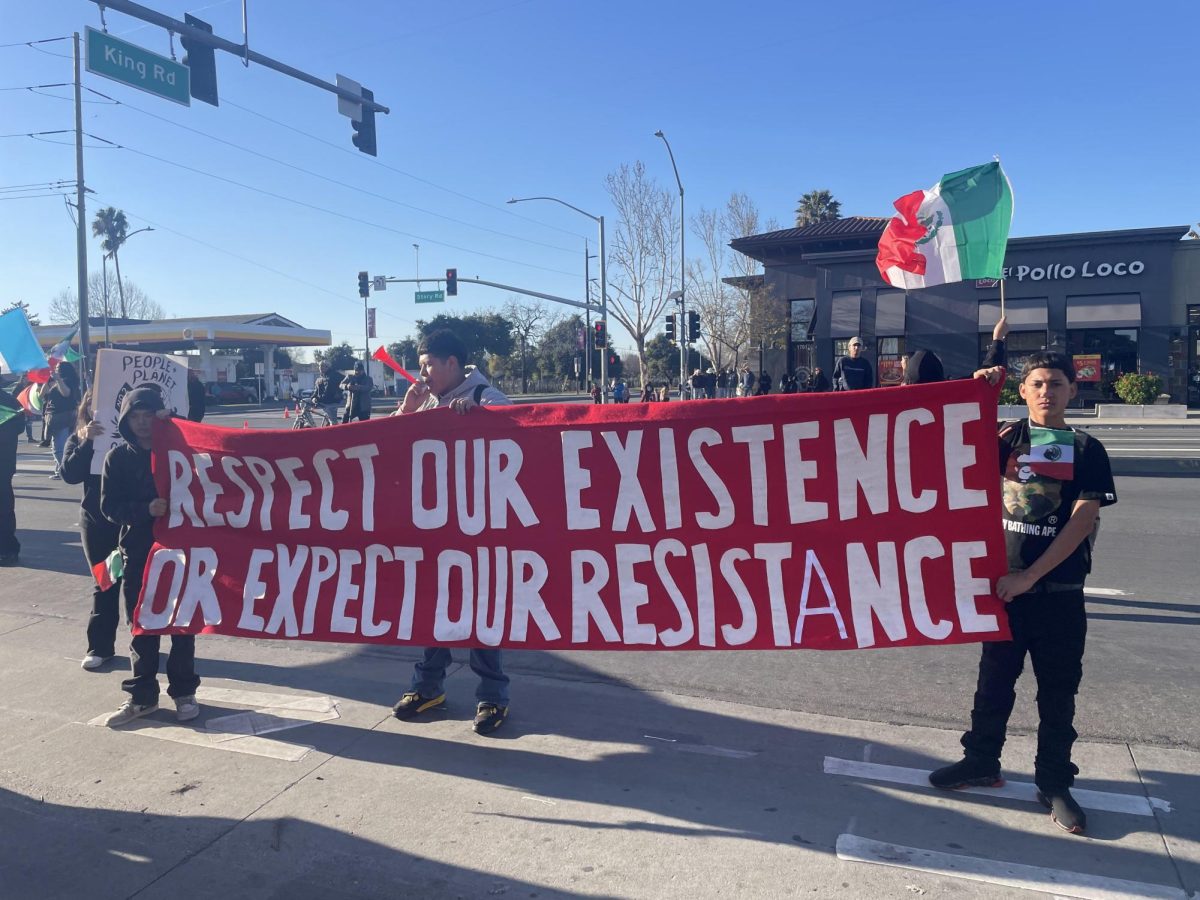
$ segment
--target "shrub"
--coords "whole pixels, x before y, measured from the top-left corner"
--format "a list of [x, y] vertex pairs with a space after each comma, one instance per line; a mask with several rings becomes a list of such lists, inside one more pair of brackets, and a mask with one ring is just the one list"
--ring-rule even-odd
[[1142, 405], [1153, 403], [1162, 390], [1162, 379], [1156, 375], [1146, 375], [1135, 373], [1125, 373], [1117, 379], [1114, 386], [1116, 394], [1127, 404], [1136, 405]]
[[1014, 376], [1010, 375], [1006, 379], [999, 396], [999, 404], [1004, 405], [1021, 405], [1023, 402], [1018, 391], [1018, 379]]

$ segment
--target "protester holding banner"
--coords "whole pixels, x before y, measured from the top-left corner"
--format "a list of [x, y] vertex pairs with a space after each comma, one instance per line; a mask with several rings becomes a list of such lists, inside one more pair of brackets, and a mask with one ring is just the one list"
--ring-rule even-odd
[[20, 547], [16, 534], [15, 499], [12, 484], [16, 469], [17, 447], [20, 435], [25, 428], [25, 415], [20, 403], [5, 390], [0, 387], [0, 566], [9, 567], [17, 565]]
[[[422, 380], [411, 386], [396, 414], [407, 415], [446, 406], [462, 416], [477, 406], [511, 405], [509, 398], [491, 384], [476, 367], [464, 364], [469, 357], [465, 345], [459, 337], [449, 330], [439, 330], [425, 337], [418, 348]], [[480, 680], [476, 693], [478, 704], [472, 728], [478, 733], [487, 734], [500, 727], [507, 715], [509, 702], [509, 677], [502, 671], [501, 650], [494, 648], [470, 648], [469, 665]], [[444, 682], [446, 670], [453, 660], [450, 648], [430, 647], [424, 650], [424, 659], [416, 664], [411, 687], [392, 708], [397, 719], [409, 719], [445, 704]]]
[[1072, 359], [1058, 352], [1039, 351], [1025, 362], [1018, 391], [1029, 407], [1028, 419], [1003, 428], [999, 436], [999, 462], [1003, 485], [1003, 517], [1010, 572], [996, 582], [996, 595], [1006, 603], [1012, 639], [983, 644], [970, 730], [963, 735], [964, 759], [930, 773], [929, 781], [939, 788], [1001, 785], [1000, 760], [1008, 722], [1015, 700], [1014, 687], [1029, 653], [1037, 682], [1039, 725], [1035, 773], [1039, 801], [1050, 810], [1053, 821], [1068, 832], [1083, 833], [1086, 817], [1068, 790], [1079, 770], [1071, 760], [1076, 692], [1081, 680], [1086, 628], [1083, 584], [1091, 568], [1091, 549], [1101, 507], [1117, 502], [1108, 456], [1101, 442], [1066, 425], [1065, 410], [1078, 391]]
[[342, 422], [348, 423], [354, 420], [364, 421], [371, 418], [371, 391], [373, 386], [371, 378], [366, 375], [363, 363], [355, 362], [352, 374], [346, 376], [341, 383], [340, 389], [346, 393], [346, 404]]
[[860, 355], [864, 346], [861, 337], [855, 336], [848, 343], [848, 354], [839, 358], [835, 364], [833, 375], [833, 390], [838, 391], [866, 390], [875, 386], [874, 370], [869, 361]]
[[[100, 502], [101, 513], [120, 528], [119, 544], [123, 562], [123, 593], [128, 620], [132, 623], [142, 586], [145, 564], [154, 543], [153, 526], [155, 520], [167, 512], [167, 500], [158, 494], [151, 468], [152, 431], [155, 417], [167, 415], [161, 391], [149, 384], [129, 391], [122, 401], [117, 429], [125, 442], [112, 448], [104, 460]], [[157, 677], [161, 636], [135, 633], [131, 642], [132, 676], [121, 684], [130, 697], [105, 723], [108, 727], [117, 727], [158, 710], [159, 688]], [[194, 667], [195, 635], [171, 635], [171, 652], [167, 658], [168, 694], [175, 702], [178, 721], [188, 721], [200, 715], [195, 693], [200, 682]]]
[[72, 429], [77, 410], [81, 401], [79, 376], [72, 364], [64, 361], [59, 363], [52, 375], [44, 400], [44, 414], [47, 420], [48, 437], [52, 440], [56, 466], [51, 478], [59, 479], [65, 446]]
[[97, 670], [114, 657], [116, 632], [119, 620], [120, 588], [119, 579], [115, 580], [105, 575], [108, 560], [118, 546], [120, 529], [104, 517], [100, 509], [101, 477], [92, 473], [92, 463], [95, 450], [93, 439], [103, 433], [103, 425], [93, 418], [93, 392], [88, 388], [79, 407], [75, 429], [68, 440], [64, 451], [62, 478], [67, 484], [83, 484], [80, 520], [83, 549], [89, 570], [96, 576], [93, 586], [92, 606], [87, 627], [88, 650], [82, 662], [82, 669]]

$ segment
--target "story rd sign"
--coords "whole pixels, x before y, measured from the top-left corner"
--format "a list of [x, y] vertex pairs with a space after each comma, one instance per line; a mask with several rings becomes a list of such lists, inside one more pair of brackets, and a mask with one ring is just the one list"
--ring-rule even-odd
[[86, 27], [85, 63], [88, 71], [186, 106], [190, 106], [190, 70], [186, 66], [109, 34]]

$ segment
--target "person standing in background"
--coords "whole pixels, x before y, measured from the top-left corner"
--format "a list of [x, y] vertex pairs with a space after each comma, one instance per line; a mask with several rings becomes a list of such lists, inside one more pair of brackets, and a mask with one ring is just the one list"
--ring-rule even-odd
[[51, 479], [59, 479], [65, 445], [72, 430], [75, 418], [81, 399], [80, 382], [78, 374], [71, 362], [59, 362], [52, 375], [45, 392], [43, 413], [47, 420], [47, 432], [52, 444], [56, 464]]
[[840, 357], [835, 366], [833, 377], [833, 390], [838, 391], [846, 391], [868, 389], [875, 386], [875, 377], [874, 370], [870, 362], [861, 356], [864, 344], [860, 337], [854, 336], [848, 343], [848, 355]]
[[[94, 574], [96, 565], [105, 563], [118, 546], [120, 528], [104, 517], [100, 509], [101, 475], [92, 473], [94, 450], [93, 439], [104, 434], [103, 425], [92, 417], [92, 389], [85, 392], [78, 410], [75, 429], [66, 443], [62, 468], [62, 478], [67, 484], [83, 484], [83, 494], [80, 509], [80, 522], [83, 550], [89, 570]], [[85, 670], [98, 670], [114, 657], [116, 633], [120, 615], [121, 584], [119, 578], [104, 588], [99, 582], [93, 582], [92, 605], [87, 628], [88, 650], [81, 664]]]

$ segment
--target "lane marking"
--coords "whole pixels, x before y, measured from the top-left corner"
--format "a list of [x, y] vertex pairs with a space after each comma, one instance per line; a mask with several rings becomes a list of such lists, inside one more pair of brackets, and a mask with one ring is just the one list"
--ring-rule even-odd
[[[202, 727], [175, 724], [153, 716], [135, 720], [119, 730], [157, 739], [295, 762], [302, 760], [314, 747], [264, 738], [263, 735], [339, 718], [340, 714], [336, 701], [327, 696], [304, 696], [208, 687], [202, 686], [197, 692], [197, 698], [202, 704], [227, 703], [262, 707], [257, 709], [220, 716], [207, 720]], [[104, 713], [85, 724], [103, 728], [109, 713]]]
[[1127, 592], [1122, 590], [1105, 588], [1085, 587], [1084, 591], [1085, 595], [1090, 594], [1100, 596], [1110, 596], [1117, 597], [1128, 596]]
[[677, 739], [646, 734], [642, 736], [647, 739], [671, 744], [670, 749], [680, 752], [737, 759], [743, 759], [758, 756], [758, 751], [749, 751], [726, 748], [716, 746], [691, 743], [681, 743]]
[[[824, 773], [927, 788], [938, 792], [928, 781], [929, 770], [862, 762], [826, 756], [824, 760]], [[1162, 799], [1137, 795], [1072, 788], [1072, 794], [1080, 805], [1091, 810], [1153, 817], [1155, 809], [1165, 812], [1171, 812], [1171, 803]], [[998, 788], [968, 787], [951, 792], [1027, 802], [1038, 804], [1034, 783], [1006, 780], [1005, 785]]]
[[836, 841], [836, 853], [840, 860], [881, 865], [992, 884], [1018, 888], [1085, 900], [1127, 900], [1132, 897], [1171, 900], [1187, 900], [1187, 895], [1182, 889], [1163, 885], [1151, 884], [1048, 868], [939, 852], [876, 841], [842, 833]]

